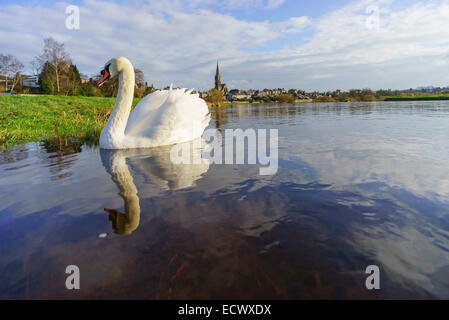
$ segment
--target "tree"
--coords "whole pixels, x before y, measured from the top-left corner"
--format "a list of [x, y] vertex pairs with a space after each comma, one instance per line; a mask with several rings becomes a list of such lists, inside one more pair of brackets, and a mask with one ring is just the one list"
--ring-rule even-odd
[[152, 86], [148, 86], [148, 85], [146, 82], [145, 85], [146, 89], [144, 95], [147, 95], [152, 93], [156, 91], [156, 89], [155, 89], [153, 84], [150, 85]]
[[14, 74], [12, 85], [10, 90], [12, 94], [15, 90], [17, 92], [15, 93], [22, 92], [23, 94], [23, 87], [22, 82], [23, 76], [20, 71]]
[[224, 99], [223, 94], [221, 91], [214, 88], [215, 89], [210, 89], [208, 92], [207, 98], [206, 98], [209, 103], [213, 106], [217, 107], [221, 107]]
[[33, 73], [33, 75], [39, 75], [41, 73], [42, 69], [43, 66], [41, 64], [35, 57], [30, 63], [31, 68]]
[[79, 94], [82, 96], [95, 96], [94, 87], [89, 83], [85, 83], [80, 86]]
[[69, 68], [69, 77], [68, 75], [69, 83], [69, 94], [72, 95], [78, 95], [81, 85], [81, 76], [77, 67], [73, 64], [71, 64]]
[[14, 89], [15, 84], [20, 80], [20, 74], [23, 70], [24, 66], [15, 56], [9, 54], [5, 55], [0, 53], [0, 73], [5, 76], [5, 91], [8, 91], [8, 78], [13, 78], [12, 82], [11, 93]]
[[375, 94], [372, 90], [368, 89], [362, 89], [360, 93], [360, 101], [375, 101], [376, 99]]
[[51, 64], [49, 62], [45, 62], [42, 68], [42, 70], [39, 76], [39, 82], [40, 92], [44, 94], [54, 94], [55, 92], [55, 79], [54, 81], [55, 76], [53, 72], [53, 68]]
[[335, 100], [330, 96], [320, 96], [313, 100], [315, 102], [334, 102]]
[[289, 94], [280, 94], [277, 99], [279, 103], [294, 103], [295, 101], [295, 97], [293, 95]]
[[41, 55], [35, 57], [35, 61], [37, 61], [42, 67], [47, 61], [53, 69], [55, 75], [56, 85], [56, 93], [60, 93], [60, 81], [61, 73], [66, 70], [70, 63], [70, 55], [66, 52], [64, 43], [61, 43], [50, 37], [44, 39], [44, 46], [43, 51]]
[[137, 68], [134, 69], [135, 75], [135, 82], [136, 86], [140, 87], [145, 85], [144, 75], [143, 71]]
[[135, 74], [135, 85], [136, 87], [134, 93], [135, 97], [139, 97], [140, 98], [144, 96], [146, 90], [146, 86], [144, 78], [144, 72], [139, 69], [135, 68], [134, 70]]

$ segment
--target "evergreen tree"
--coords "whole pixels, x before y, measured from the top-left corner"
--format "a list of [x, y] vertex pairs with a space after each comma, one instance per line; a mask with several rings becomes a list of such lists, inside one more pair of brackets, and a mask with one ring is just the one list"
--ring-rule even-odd
[[55, 78], [52, 65], [48, 62], [45, 62], [40, 75], [39, 78], [40, 92], [43, 94], [55, 94]]
[[79, 94], [79, 93], [81, 86], [81, 76], [78, 69], [76, 65], [72, 64], [71, 64], [69, 68], [69, 82], [71, 87], [69, 93], [69, 94], [74, 96]]

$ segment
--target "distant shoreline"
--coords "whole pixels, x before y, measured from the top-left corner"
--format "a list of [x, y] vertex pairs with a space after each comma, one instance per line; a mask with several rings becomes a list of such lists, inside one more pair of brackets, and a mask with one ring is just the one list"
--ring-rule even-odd
[[[320, 103], [336, 103], [340, 102], [344, 103], [349, 102], [379, 102], [387, 101], [385, 102], [398, 101], [444, 101], [449, 100], [449, 94], [436, 94], [434, 95], [424, 95], [420, 96], [418, 95], [414, 96], [410, 95], [410, 96], [405, 95], [397, 96], [387, 96], [381, 97], [371, 100], [359, 100], [357, 99], [345, 101], [340, 101], [331, 97], [323, 97], [325, 98], [321, 97], [314, 99], [298, 99], [293, 102], [286, 103], [288, 104]], [[238, 105], [246, 104], [250, 105], [269, 104], [284, 104], [277, 101], [261, 101], [231, 101], [223, 101], [223, 105], [233, 105], [240, 104]], [[31, 97], [44, 96], [48, 96], [45, 94], [16, 94], [12, 95], [8, 94], [0, 93], [0, 96], [27, 96]], [[66, 96], [69, 97], [78, 97], [76, 96]], [[209, 107], [212, 104], [208, 103]]]
[[[317, 101], [312, 99], [308, 100], [297, 100], [292, 103], [287, 104], [293, 104], [316, 103], [348, 103], [371, 102], [383, 102], [406, 101], [445, 101], [449, 100], [449, 95], [443, 95], [441, 96], [421, 96], [399, 97], [386, 97], [382, 99], [371, 100], [363, 101], [339, 101], [335, 100], [331, 101]], [[267, 104], [283, 104], [275, 101], [265, 102], [251, 102], [243, 101], [241, 102], [224, 102], [223, 105], [239, 105], [246, 104], [250, 105]]]
[[442, 96], [425, 96], [405, 97], [389, 97], [384, 99], [384, 101], [438, 101], [449, 100], [449, 95], [444, 95]]

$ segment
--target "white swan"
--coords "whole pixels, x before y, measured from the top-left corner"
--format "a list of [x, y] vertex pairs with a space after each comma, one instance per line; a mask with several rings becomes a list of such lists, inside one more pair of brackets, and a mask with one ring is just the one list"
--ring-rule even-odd
[[118, 57], [108, 61], [101, 73], [102, 77], [97, 85], [101, 86], [107, 79], [119, 75], [119, 88], [114, 108], [100, 136], [100, 147], [106, 149], [119, 149], [142, 148], [168, 145], [185, 142], [201, 137], [210, 120], [209, 111], [205, 101], [200, 98], [198, 94], [191, 94], [192, 90], [186, 91], [186, 89], [164, 90], [157, 91], [143, 98], [130, 114], [134, 94], [135, 78], [134, 69], [129, 60], [123, 57]]

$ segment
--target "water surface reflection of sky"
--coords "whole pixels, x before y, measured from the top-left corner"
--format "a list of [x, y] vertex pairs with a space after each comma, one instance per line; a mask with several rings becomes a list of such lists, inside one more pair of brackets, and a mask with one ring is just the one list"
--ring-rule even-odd
[[[81, 145], [75, 141], [64, 139], [15, 147], [0, 153], [0, 298], [7, 298], [270, 298], [449, 298], [449, 104], [445, 102], [388, 103], [235, 106], [213, 111], [211, 126], [223, 130], [227, 128], [279, 128], [279, 170], [275, 176], [260, 176], [258, 165], [175, 165], [170, 162], [167, 148], [143, 150], [107, 151]], [[82, 276], [81, 291], [65, 290], [65, 267], [70, 264], [79, 265]], [[370, 264], [378, 264], [381, 270], [381, 290], [375, 292], [366, 290], [364, 269]], [[105, 239], [97, 236], [107, 232]]]

